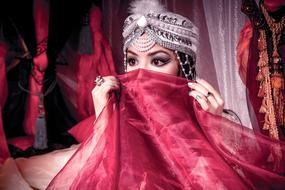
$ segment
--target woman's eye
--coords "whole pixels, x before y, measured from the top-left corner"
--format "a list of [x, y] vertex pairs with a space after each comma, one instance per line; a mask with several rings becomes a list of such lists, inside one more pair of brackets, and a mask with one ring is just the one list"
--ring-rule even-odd
[[131, 66], [135, 66], [137, 63], [136, 59], [132, 58], [128, 58], [127, 61], [128, 65]]
[[168, 63], [169, 61], [170, 60], [157, 59], [153, 59], [152, 62], [153, 65], [156, 66], [162, 66]]

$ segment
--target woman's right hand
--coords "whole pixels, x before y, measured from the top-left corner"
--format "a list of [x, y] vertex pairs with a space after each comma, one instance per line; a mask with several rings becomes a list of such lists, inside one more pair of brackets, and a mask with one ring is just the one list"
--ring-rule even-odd
[[94, 105], [95, 113], [96, 118], [97, 118], [107, 103], [109, 98], [112, 91], [120, 90], [120, 86], [119, 81], [115, 76], [104, 76], [106, 77], [101, 77], [103, 78], [103, 82], [99, 85], [96, 85], [94, 89], [92, 91], [92, 96]]

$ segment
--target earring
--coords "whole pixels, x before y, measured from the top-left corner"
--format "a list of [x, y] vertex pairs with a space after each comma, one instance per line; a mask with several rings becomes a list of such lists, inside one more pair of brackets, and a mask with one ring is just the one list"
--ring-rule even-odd
[[124, 71], [126, 74], [127, 70], [127, 55], [125, 50], [124, 53], [124, 64], [123, 62], [124, 66]]

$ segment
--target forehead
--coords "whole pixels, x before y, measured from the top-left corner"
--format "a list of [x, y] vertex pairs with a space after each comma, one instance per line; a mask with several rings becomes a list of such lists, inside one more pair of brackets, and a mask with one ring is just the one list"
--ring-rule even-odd
[[127, 50], [128, 53], [133, 53], [139, 56], [146, 56], [150, 54], [152, 54], [156, 52], [164, 52], [169, 54], [170, 55], [174, 55], [174, 51], [163, 47], [160, 45], [156, 43], [152, 48], [146, 51], [142, 52], [137, 50], [138, 49], [133, 46], [131, 44]]

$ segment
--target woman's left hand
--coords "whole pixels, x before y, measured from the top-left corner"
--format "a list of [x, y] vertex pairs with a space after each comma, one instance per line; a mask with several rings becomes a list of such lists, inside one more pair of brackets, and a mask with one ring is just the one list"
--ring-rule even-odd
[[188, 85], [191, 89], [191, 90], [189, 93], [189, 95], [196, 99], [198, 101], [202, 108], [204, 110], [214, 114], [221, 115], [223, 111], [224, 105], [224, 101], [220, 94], [212, 87], [209, 83], [202, 79], [197, 79], [196, 82], [198, 83], [189, 82]]

